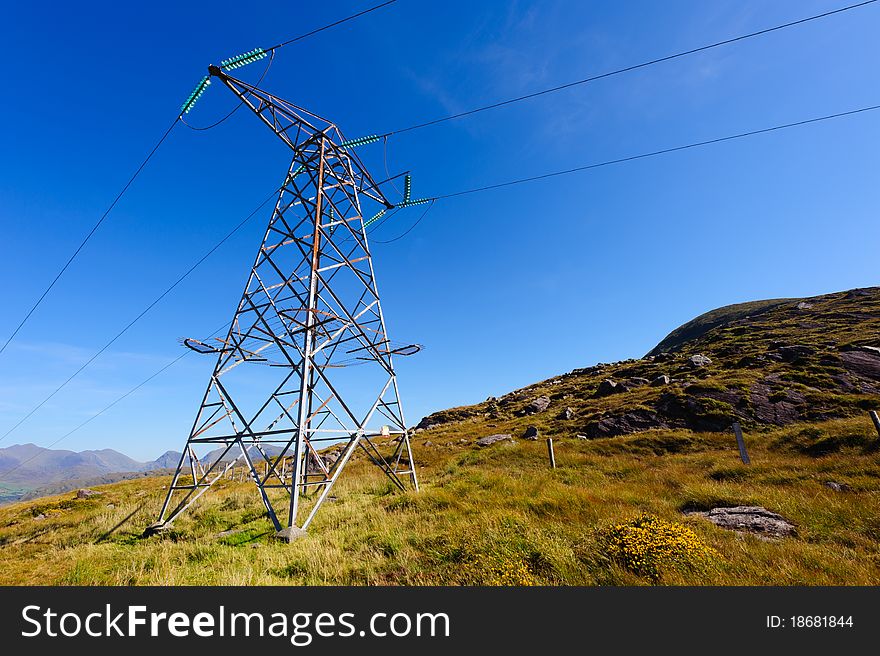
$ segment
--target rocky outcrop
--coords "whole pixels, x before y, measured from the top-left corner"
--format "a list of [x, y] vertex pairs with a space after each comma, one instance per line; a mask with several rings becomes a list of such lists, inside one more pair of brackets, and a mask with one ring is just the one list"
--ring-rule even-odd
[[521, 439], [532, 440], [537, 440], [539, 435], [538, 429], [534, 426], [528, 426], [523, 435]]
[[740, 532], [745, 532], [757, 534], [771, 538], [780, 538], [797, 535], [795, 525], [778, 514], [759, 506], [738, 506], [726, 508], [714, 508], [705, 512], [691, 512], [686, 514], [704, 517], [719, 527]]
[[848, 372], [860, 377], [870, 379], [876, 381], [880, 381], [880, 349], [874, 349], [871, 347], [862, 347], [856, 350], [849, 350], [840, 353], [840, 359], [844, 367]]
[[588, 424], [585, 428], [586, 436], [590, 438], [609, 437], [624, 435], [655, 428], [670, 428], [669, 424], [656, 412], [642, 409], [638, 409], [620, 414], [605, 416]]
[[477, 439], [475, 443], [478, 447], [487, 447], [500, 442], [508, 442], [513, 443], [514, 441], [511, 435], [507, 434], [495, 434]]
[[765, 382], [756, 382], [751, 386], [749, 400], [752, 417], [759, 423], [781, 426], [800, 420], [805, 399], [801, 394], [788, 390], [778, 393], [774, 393], [771, 387]]

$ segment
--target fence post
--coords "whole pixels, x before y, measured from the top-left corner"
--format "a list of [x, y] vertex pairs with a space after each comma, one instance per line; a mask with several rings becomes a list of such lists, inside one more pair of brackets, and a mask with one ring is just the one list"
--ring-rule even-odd
[[878, 434], [878, 438], [880, 438], [880, 417], [875, 409], [868, 412], [870, 415], [876, 430]]
[[556, 464], [552, 438], [547, 438], [547, 443], [550, 467], [554, 469], [556, 468]]
[[741, 428], [738, 422], [733, 422], [733, 428], [737, 441], [741, 459], [743, 464], [750, 465], [750, 459], [748, 454], [746, 448]]

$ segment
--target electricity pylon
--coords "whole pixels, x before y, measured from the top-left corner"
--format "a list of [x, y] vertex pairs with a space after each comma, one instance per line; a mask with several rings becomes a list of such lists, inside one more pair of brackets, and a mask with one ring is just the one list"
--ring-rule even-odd
[[[370, 203], [382, 213], [392, 206], [352, 149], [377, 138], [345, 140], [335, 124], [232, 77], [213, 65], [209, 72], [237, 95], [293, 152], [292, 162], [226, 337], [213, 343], [185, 339], [184, 344], [202, 353], [217, 354], [214, 369], [156, 523], [147, 532], [164, 529], [234, 467], [244, 467], [256, 486], [279, 537], [291, 540], [303, 534], [356, 450], [360, 448], [401, 490], [418, 485], [392, 358], [419, 350], [415, 345], [398, 348], [388, 339], [368, 243], [363, 211]], [[298, 524], [301, 499], [314, 500], [304, 521]], [[334, 442], [340, 444], [332, 458], [318, 451]]]

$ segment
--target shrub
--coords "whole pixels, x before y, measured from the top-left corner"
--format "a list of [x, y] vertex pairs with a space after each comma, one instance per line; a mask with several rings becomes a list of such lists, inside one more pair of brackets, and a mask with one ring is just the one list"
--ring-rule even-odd
[[643, 515], [637, 519], [607, 527], [600, 532], [600, 544], [606, 556], [619, 563], [627, 569], [656, 583], [660, 581], [664, 572], [670, 570], [685, 570], [698, 571], [706, 569], [720, 556], [689, 528], [681, 524], [664, 521], [650, 515]]
[[500, 562], [487, 564], [479, 562], [468, 563], [464, 572], [467, 584], [472, 584], [490, 586], [537, 586], [537, 580], [525, 562], [510, 560], [505, 560]]

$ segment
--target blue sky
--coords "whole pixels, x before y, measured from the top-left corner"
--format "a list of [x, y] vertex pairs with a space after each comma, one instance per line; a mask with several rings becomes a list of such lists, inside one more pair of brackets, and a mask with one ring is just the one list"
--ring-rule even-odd
[[[397, 243], [374, 246], [374, 260], [391, 337], [427, 346], [420, 355], [399, 361], [398, 373], [407, 417], [411, 424], [432, 410], [474, 402], [577, 367], [641, 355], [681, 322], [717, 306], [759, 298], [812, 295], [877, 283], [879, 111], [817, 125], [437, 203], [421, 226]], [[24, 3], [3, 7], [0, 31], [5, 52], [3, 101], [0, 105], [0, 280], [5, 281], [0, 333], [4, 340], [169, 123], [208, 64], [261, 45], [265, 47], [367, 7], [369, 2], [287, 3], [255, 7], [234, 3], [79, 3], [52, 7]], [[392, 7], [280, 50], [262, 87], [334, 120], [351, 137], [396, 128], [843, 6], [828, 0], [616, 2], [555, 1], [485, 2], [401, 0]], [[390, 171], [413, 170], [415, 196], [434, 195], [879, 103], [880, 4], [476, 116], [391, 138], [387, 158]], [[254, 117], [243, 110], [215, 129], [196, 133], [180, 125], [0, 360], [0, 434], [6, 431], [68, 376], [269, 193], [286, 171], [288, 152]], [[264, 211], [97, 361], [3, 442], [49, 444], [181, 353], [178, 337], [207, 335], [229, 321], [268, 219]], [[182, 446], [214, 362], [192, 354], [56, 448], [112, 448], [144, 460]], [[231, 93], [214, 84], [187, 120], [205, 126], [233, 107]], [[421, 214], [418, 207], [399, 214], [373, 235], [378, 239], [395, 238]], [[378, 178], [386, 168], [381, 145], [361, 151]], [[240, 73], [253, 82], [261, 69], [258, 63]]]

